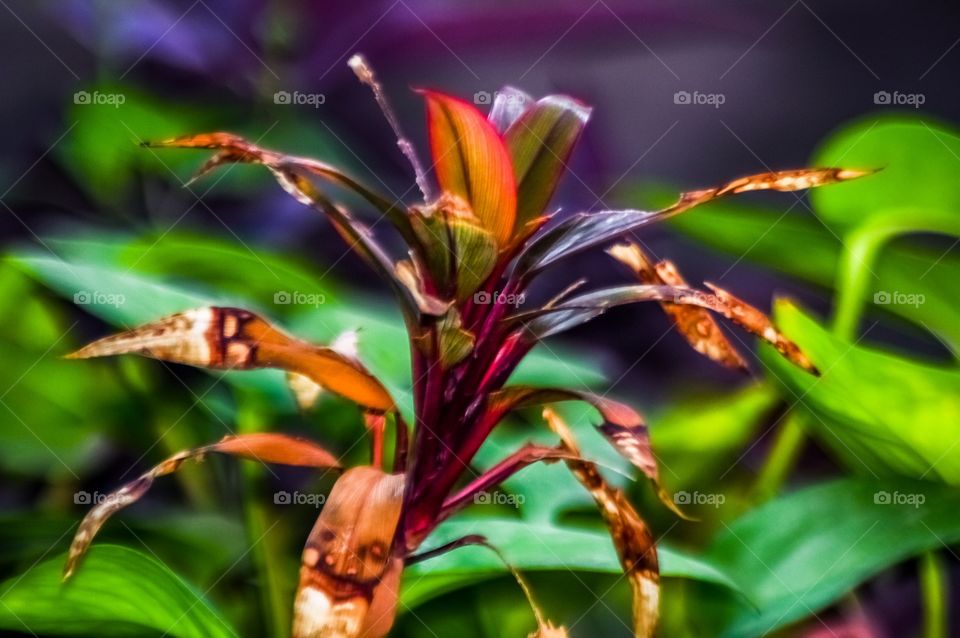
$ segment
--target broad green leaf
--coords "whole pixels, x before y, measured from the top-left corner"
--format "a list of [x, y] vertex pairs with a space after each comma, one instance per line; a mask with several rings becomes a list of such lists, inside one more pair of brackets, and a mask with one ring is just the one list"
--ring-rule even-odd
[[817, 613], [881, 571], [925, 551], [941, 549], [944, 545], [960, 542], [960, 495], [955, 488], [930, 482], [884, 482], [856, 479], [843, 479], [813, 486], [781, 497], [748, 513], [726, 527], [702, 558], [730, 575], [756, 608], [744, 604], [717, 634], [731, 638], [753, 638]]
[[516, 217], [517, 195], [516, 184], [509, 154], [497, 131], [475, 107], [457, 98], [425, 90], [432, 159], [441, 189], [459, 197], [471, 205], [473, 213], [494, 236], [499, 246], [507, 246], [512, 235]]
[[138, 147], [139, 142], [152, 136], [177, 134], [195, 125], [205, 116], [197, 109], [180, 104], [168, 103], [154, 96], [120, 85], [102, 85], [82, 88], [75, 93], [69, 111], [69, 120], [75, 124], [55, 151], [64, 158], [64, 165], [76, 175], [78, 183], [89, 189], [98, 200], [118, 205], [133, 182], [137, 169], [149, 169], [152, 173], [171, 176], [170, 171], [179, 171], [185, 165], [175, 159], [161, 161], [150, 152]]
[[94, 547], [75, 577], [65, 584], [60, 581], [65, 555], [47, 560], [6, 581], [0, 588], [0, 628], [52, 635], [140, 636], [154, 632], [181, 638], [236, 636], [236, 632], [201, 593], [156, 560], [142, 553], [119, 546], [99, 545]]
[[517, 214], [516, 225], [520, 227], [543, 213], [563, 174], [567, 168], [566, 164], [580, 135], [590, 116], [591, 109], [570, 97], [559, 95], [552, 95], [541, 99], [527, 109], [510, 126], [504, 134], [504, 140], [511, 155], [517, 186]]
[[932, 213], [944, 213], [960, 219], [960, 191], [955, 187], [960, 180], [960, 134], [955, 128], [919, 117], [883, 116], [867, 118], [847, 126], [828, 138], [814, 155], [814, 163], [823, 166], [841, 165], [859, 168], [883, 168], [880, 172], [868, 178], [817, 190], [811, 196], [816, 213], [836, 229], [858, 226], [875, 216], [896, 209], [917, 217]]
[[[103, 443], [103, 434], [121, 421], [125, 398], [115, 375], [106, 370], [86, 371], [63, 365], [59, 354], [76, 344], [75, 326], [54, 302], [37, 294], [40, 289], [34, 282], [8, 263], [1, 263], [0, 268], [0, 305], [11, 310], [1, 317], [0, 357], [4, 362], [0, 375], [0, 383], [4, 389], [0, 401], [0, 413], [6, 426], [0, 429], [0, 468], [13, 473], [69, 478], [84, 471], [96, 461]], [[106, 420], [95, 419], [92, 414], [108, 415]]]
[[[482, 534], [505, 555], [512, 565], [522, 571], [541, 570], [561, 570], [614, 573], [623, 572], [607, 530], [561, 527], [546, 523], [533, 523], [507, 519], [461, 517], [442, 524], [430, 537], [429, 547], [435, 547], [469, 534]], [[505, 566], [491, 550], [480, 547], [464, 547], [410, 567], [404, 572], [404, 589], [402, 599], [407, 606], [413, 607], [436, 595], [506, 572]], [[705, 561], [661, 545], [658, 549], [662, 576], [693, 579], [741, 591], [728, 574]]]
[[315, 308], [337, 303], [341, 293], [329, 276], [324, 277], [324, 269], [291, 257], [258, 247], [244, 246], [200, 235], [176, 233], [137, 236], [98, 233], [82, 238], [57, 238], [44, 240], [64, 260], [85, 263], [111, 265], [120, 270], [143, 274], [175, 277], [179, 282], [190, 281], [227, 294], [235, 295], [285, 314], [302, 306]]
[[[174, 312], [213, 305], [228, 305], [264, 311], [264, 316], [287, 315], [284, 325], [290, 332], [305, 339], [328, 343], [346, 330], [359, 329], [359, 356], [376, 376], [382, 379], [408, 416], [412, 410], [408, 349], [396, 347], [407, 340], [400, 314], [394, 307], [362, 293], [326, 283], [307, 267], [266, 252], [261, 258], [276, 277], [266, 271], [255, 254], [227, 242], [173, 236], [159, 240], [116, 237], [95, 241], [58, 240], [51, 244], [64, 259], [57, 259], [45, 251], [23, 250], [11, 256], [12, 263], [71, 302], [80, 294], [81, 308], [120, 328], [132, 327]], [[554, 345], [534, 349], [510, 379], [517, 383], [533, 382], [580, 387], [594, 385], [603, 379], [593, 362]], [[227, 381], [240, 387], [257, 388], [275, 398], [278, 405], [295, 408], [281, 375], [266, 371], [227, 373]], [[192, 247], [191, 256], [178, 256], [178, 252]], [[236, 267], [226, 270], [225, 263]]]
[[853, 470], [903, 474], [909, 477], [943, 481], [953, 485], [960, 484], [960, 449], [956, 425], [960, 420], [960, 371], [956, 367], [931, 365], [839, 339], [787, 301], [779, 301], [776, 307], [777, 324], [809, 355], [823, 375], [819, 378], [804, 374], [783, 365], [766, 350], [763, 355], [773, 378], [786, 388], [785, 399], [812, 415], [806, 421], [826, 444], [853, 458]]
[[662, 467], [670, 469], [661, 473], [662, 480], [671, 491], [702, 485], [708, 481], [716, 481], [741, 451], [747, 446], [768, 413], [776, 406], [780, 399], [774, 387], [767, 383], [754, 383], [732, 393], [718, 393], [673, 396], [664, 410], [650, 417], [650, 432], [654, 450]]

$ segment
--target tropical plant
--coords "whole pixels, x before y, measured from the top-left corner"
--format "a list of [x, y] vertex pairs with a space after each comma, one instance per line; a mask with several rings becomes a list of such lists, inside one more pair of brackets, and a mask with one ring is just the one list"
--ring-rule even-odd
[[[553, 225], [546, 209], [591, 110], [571, 97], [554, 95], [536, 101], [512, 87], [500, 91], [487, 117], [464, 100], [425, 90], [432, 166], [439, 189], [435, 191], [367, 65], [356, 56], [350, 66], [373, 90], [412, 165], [424, 201], [411, 205], [381, 195], [338, 169], [320, 161], [277, 153], [226, 132], [192, 135], [150, 144], [154, 147], [214, 150], [199, 175], [230, 163], [262, 164], [291, 196], [323, 214], [347, 243], [392, 289], [403, 313], [412, 359], [414, 421], [408, 424], [387, 386], [361, 363], [352, 334], [323, 347], [295, 338], [255, 313], [231, 307], [209, 307], [181, 312], [99, 340], [69, 356], [87, 358], [130, 353], [212, 369], [282, 368], [301, 406], [310, 407], [322, 388], [359, 406], [371, 441], [371, 463], [342, 471], [305, 545], [295, 603], [293, 636], [385, 636], [396, 614], [401, 573], [410, 565], [469, 544], [490, 545], [484, 537], [470, 533], [423, 552], [421, 546], [439, 524], [532, 463], [563, 461], [597, 502], [633, 591], [634, 625], [637, 636], [652, 636], [658, 618], [659, 570], [654, 536], [622, 491], [603, 479], [597, 463], [584, 457], [562, 418], [547, 408], [544, 419], [561, 440], [557, 446], [525, 444], [476, 478], [466, 479], [475, 455], [497, 425], [514, 410], [566, 400], [585, 401], [602, 415], [598, 431], [656, 486], [663, 503], [680, 513], [659, 483], [657, 463], [642, 416], [629, 406], [586, 391], [507, 384], [511, 375], [537, 342], [595, 318], [614, 306], [645, 301], [659, 302], [694, 349], [724, 366], [742, 368], [745, 360], [722, 333], [710, 313], [717, 313], [763, 339], [809, 376], [818, 373], [806, 356], [760, 311], [714, 285], [709, 291], [690, 287], [670, 261], [654, 263], [637, 244], [621, 243], [608, 250], [640, 282], [578, 293], [583, 281], [576, 281], [544, 304], [525, 304], [535, 277], [581, 251], [609, 244], [648, 225], [724, 196], [758, 190], [792, 191], [857, 178], [867, 173], [835, 167], [763, 173], [682, 195], [676, 203], [659, 211], [615, 210], [577, 214]], [[215, 452], [275, 464], [342, 470], [336, 455], [313, 442], [277, 433], [244, 433], [176, 454], [102, 500], [86, 515], [71, 545], [64, 577], [71, 578], [98, 531], [111, 515], [141, 498], [157, 477], [176, 471], [184, 462]], [[331, 199], [316, 182], [327, 183], [359, 195], [385, 218], [405, 243], [410, 255], [396, 262], [376, 240], [369, 227]], [[542, 636], [566, 634], [547, 622], [533, 605]]]

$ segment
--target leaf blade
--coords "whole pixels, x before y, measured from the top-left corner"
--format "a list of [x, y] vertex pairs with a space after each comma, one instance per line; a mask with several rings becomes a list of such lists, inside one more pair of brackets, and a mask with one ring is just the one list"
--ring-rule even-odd
[[474, 214], [496, 238], [499, 246], [506, 246], [511, 238], [516, 220], [517, 198], [516, 184], [509, 154], [502, 140], [488, 120], [473, 106], [461, 100], [433, 91], [423, 91], [427, 105], [430, 146], [436, 172], [441, 189], [460, 197], [470, 204]]

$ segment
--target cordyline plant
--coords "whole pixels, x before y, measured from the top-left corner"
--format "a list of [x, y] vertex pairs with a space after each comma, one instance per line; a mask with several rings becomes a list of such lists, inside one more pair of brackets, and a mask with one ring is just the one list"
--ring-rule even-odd
[[[349, 246], [394, 290], [405, 320], [412, 357], [415, 422], [409, 427], [386, 388], [342, 341], [327, 348], [294, 338], [250, 311], [216, 306], [188, 311], [97, 341], [70, 356], [80, 358], [133, 353], [213, 369], [285, 369], [299, 400], [308, 405], [321, 387], [359, 405], [372, 443], [372, 464], [343, 470], [306, 541], [294, 609], [293, 637], [379, 637], [387, 634], [394, 620], [402, 571], [406, 565], [468, 544], [488, 544], [482, 536], [470, 536], [419, 554], [418, 550], [437, 525], [531, 463], [562, 460], [596, 500], [633, 589], [635, 634], [652, 636], [658, 617], [659, 577], [656, 549], [649, 529], [622, 492], [606, 483], [594, 463], [584, 459], [565, 424], [548, 408], [543, 417], [561, 441], [555, 446], [527, 444], [477, 477], [466, 480], [472, 459], [496, 426], [513, 410], [571, 399], [589, 402], [603, 418], [597, 430], [651, 480], [666, 505], [675, 508], [658, 483], [658, 470], [643, 418], [629, 406], [578, 390], [505, 385], [512, 372], [539, 341], [595, 318], [613, 306], [644, 301], [658, 301], [693, 348], [722, 365], [741, 369], [745, 362], [709, 314], [719, 314], [768, 342], [793, 363], [815, 374], [812, 364], [761, 312], [714, 285], [707, 291], [689, 287], [670, 261], [655, 263], [635, 244], [616, 244], [608, 252], [640, 282], [578, 293], [579, 281], [542, 306], [517, 310], [516, 306], [538, 274], [589, 248], [610, 244], [633, 231], [722, 196], [757, 190], [793, 191], [858, 177], [863, 171], [824, 168], [764, 173], [682, 195], [675, 205], [660, 211], [617, 210], [581, 213], [554, 224], [546, 209], [591, 109], [570, 97], [555, 95], [536, 101], [514, 88], [501, 91], [487, 116], [460, 99], [432, 91], [420, 91], [426, 101], [432, 167], [439, 189], [434, 190], [387, 104], [377, 81], [362, 59], [354, 56], [350, 66], [374, 92], [411, 163], [425, 201], [410, 206], [377, 194], [340, 170], [322, 162], [267, 150], [229, 133], [200, 134], [159, 142], [152, 146], [215, 150], [199, 174], [233, 163], [261, 164], [296, 199], [326, 216]], [[217, 452], [264, 462], [342, 470], [335, 456], [315, 443], [273, 432], [230, 436], [214, 444], [176, 454], [118, 491], [88, 512], [71, 545], [65, 576], [71, 576], [95, 535], [110, 515], [141, 498], [157, 477], [175, 471], [184, 461]], [[410, 254], [397, 262], [382, 249], [366, 227], [319, 189], [317, 180], [356, 192], [383, 215], [404, 240]], [[534, 607], [541, 635], [566, 635], [566, 630], [549, 624]], [[384, 443], [391, 428], [396, 443]]]

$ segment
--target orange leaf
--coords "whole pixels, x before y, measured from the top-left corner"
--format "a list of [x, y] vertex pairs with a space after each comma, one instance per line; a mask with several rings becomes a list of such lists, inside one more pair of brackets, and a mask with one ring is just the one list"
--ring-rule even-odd
[[490, 122], [473, 106], [456, 98], [430, 91], [423, 91], [427, 103], [429, 135], [432, 156], [440, 188], [462, 198], [470, 204], [474, 214], [494, 236], [501, 247], [507, 245], [512, 235], [516, 217], [517, 199], [516, 184], [510, 156], [502, 140]]
[[212, 369], [243, 370], [275, 368], [305, 376], [314, 383], [373, 411], [386, 412], [396, 407], [386, 388], [357, 360], [330, 347], [316, 346], [289, 336], [255, 314], [241, 309], [221, 307], [209, 307], [171, 315], [139, 327], [100, 339], [71, 354], [68, 358], [81, 359], [133, 353], [157, 359]]

